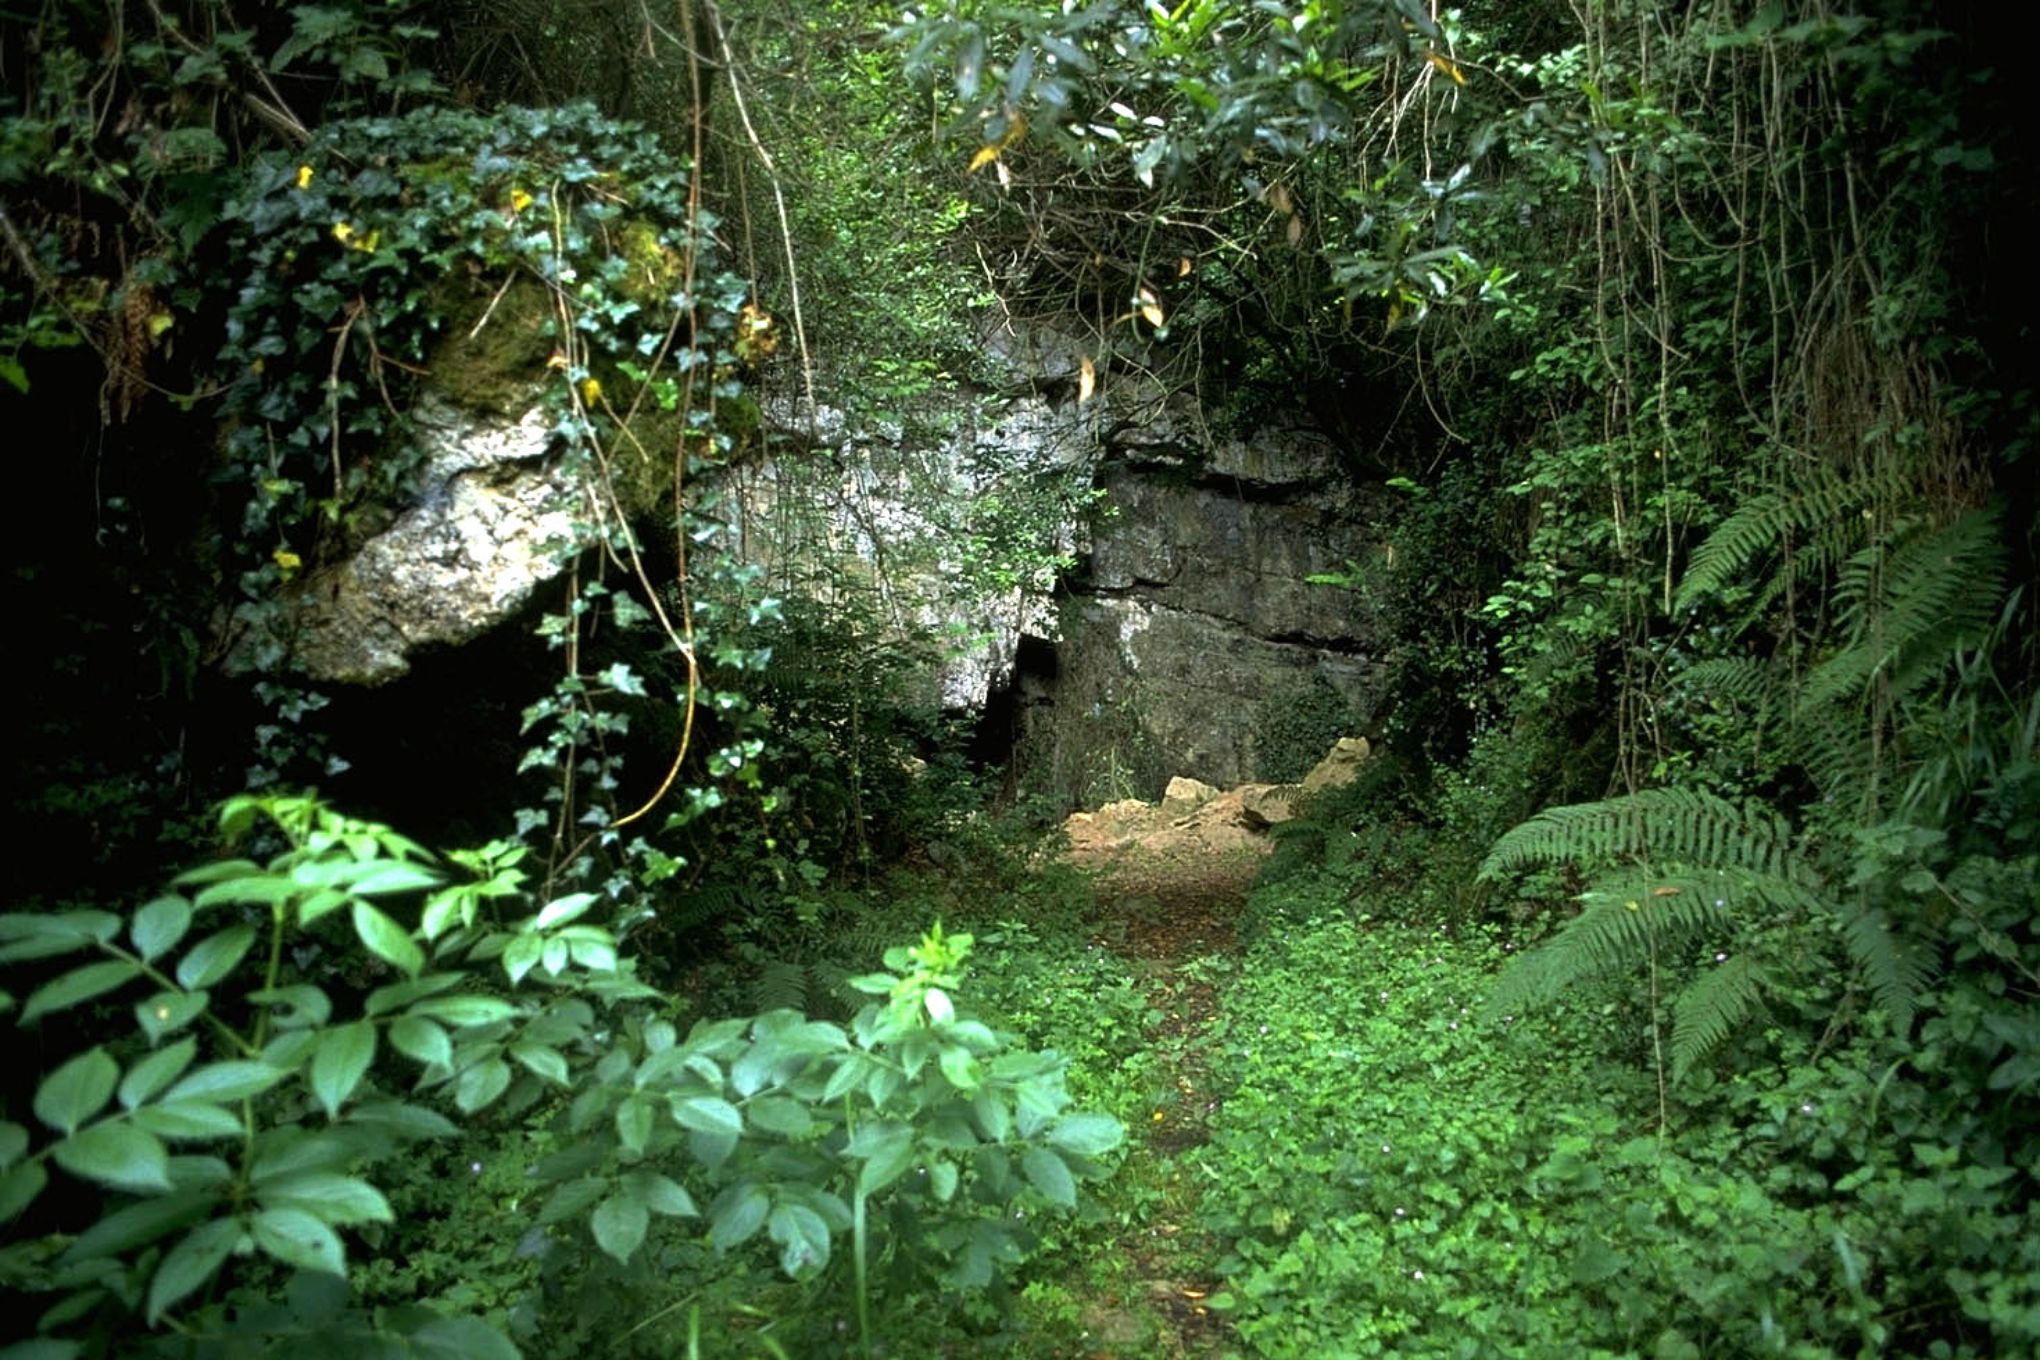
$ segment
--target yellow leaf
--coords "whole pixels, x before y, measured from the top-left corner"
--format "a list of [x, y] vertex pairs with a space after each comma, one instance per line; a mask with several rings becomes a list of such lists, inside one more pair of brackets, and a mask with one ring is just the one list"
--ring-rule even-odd
[[511, 213], [516, 214], [520, 213], [535, 201], [533, 195], [520, 187], [512, 187], [509, 199]]
[[152, 340], [160, 337], [175, 325], [174, 318], [171, 314], [159, 312], [151, 314], [148, 318], [147, 325], [149, 334]]
[[1140, 314], [1152, 326], [1158, 329], [1165, 325], [1165, 315], [1156, 295], [1151, 288], [1142, 285], [1136, 296]]
[[1183, 256], [1179, 258], [1177, 273], [1178, 278], [1188, 277], [1193, 272], [1194, 266], [1189, 256]]
[[302, 567], [302, 560], [299, 555], [285, 548], [278, 548], [272, 554], [273, 560], [287, 578]]
[[1078, 400], [1080, 404], [1089, 400], [1094, 395], [1096, 384], [1096, 370], [1093, 360], [1088, 356], [1083, 356], [1080, 362]]
[[1466, 79], [1458, 65], [1448, 58], [1436, 52], [1426, 52], [1426, 58], [1433, 66], [1447, 75], [1457, 84], [1462, 86], [1466, 85]]
[[585, 404], [592, 406], [598, 403], [602, 394], [602, 388], [600, 382], [592, 376], [583, 380], [581, 384], [581, 393]]
[[335, 223], [330, 232], [336, 240], [343, 243], [348, 243], [355, 234], [355, 227], [344, 221]]
[[1003, 148], [999, 145], [988, 144], [980, 148], [970, 162], [967, 173], [974, 173], [998, 159]]
[[372, 230], [355, 242], [351, 243], [354, 248], [364, 252], [374, 252], [379, 246], [379, 229]]
[[300, 190], [308, 189], [314, 177], [314, 168], [308, 164], [302, 164], [298, 169], [296, 177], [296, 187]]

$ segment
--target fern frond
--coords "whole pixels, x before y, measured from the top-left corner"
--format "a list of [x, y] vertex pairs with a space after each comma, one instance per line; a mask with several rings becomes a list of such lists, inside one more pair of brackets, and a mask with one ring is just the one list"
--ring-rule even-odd
[[1853, 523], [1858, 517], [1854, 512], [1870, 500], [1875, 490], [1855, 478], [1845, 478], [1825, 466], [1815, 466], [1802, 474], [1803, 485], [1791, 494], [1765, 493], [1747, 499], [1712, 531], [1694, 554], [1676, 594], [1675, 608], [1682, 611], [1720, 590], [1752, 564], [1773, 551], [1791, 535], [1826, 541], [1825, 552], [1832, 552], [1835, 526]]
[[1716, 1050], [1760, 1005], [1765, 976], [1763, 968], [1748, 955], [1737, 955], [1706, 970], [1680, 993], [1673, 1005], [1672, 1053], [1674, 1080], [1681, 1078]]
[[1603, 801], [1550, 808], [1502, 835], [1484, 860], [1478, 876], [1487, 881], [1522, 868], [1571, 863], [1588, 870], [1637, 860], [1738, 870], [1785, 877], [1803, 872], [1785, 822], [1762, 805], [1739, 807], [1707, 792], [1682, 789], [1655, 789]]
[[1767, 710], [1776, 699], [1777, 681], [1774, 667], [1759, 659], [1724, 657], [1697, 662], [1677, 674], [1676, 682], [1685, 692], [1702, 697], [1717, 704], [1728, 703], [1759, 712]]
[[1856, 697], [1880, 674], [1901, 693], [1942, 672], [1953, 651], [1987, 631], [1995, 619], [2002, 593], [2003, 549], [1994, 513], [1976, 510], [1937, 530], [1909, 535], [1893, 546], [1875, 545], [1852, 558], [1838, 586], [1848, 644], [1813, 671], [1799, 697], [1802, 711]]
[[750, 988], [753, 1008], [760, 1013], [781, 1009], [806, 1011], [809, 991], [809, 968], [805, 963], [773, 958], [762, 965]]
[[1882, 909], [1859, 908], [1843, 914], [1842, 935], [1853, 963], [1863, 972], [1873, 996], [1901, 1035], [1908, 1031], [1916, 1010], [1918, 997], [1932, 975], [1926, 954], [1912, 941], [1900, 935]]

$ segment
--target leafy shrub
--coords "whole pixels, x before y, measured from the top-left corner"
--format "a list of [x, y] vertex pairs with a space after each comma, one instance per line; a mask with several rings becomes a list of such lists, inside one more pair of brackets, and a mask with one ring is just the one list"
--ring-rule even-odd
[[[224, 829], [282, 843], [268, 860], [228, 859], [193, 871], [139, 911], [0, 916], [0, 962], [98, 955], [34, 988], [21, 1008], [27, 1023], [129, 990], [152, 989], [132, 1009], [141, 1036], [96, 1043], [47, 1074], [31, 1102], [43, 1143], [21, 1122], [0, 1122], [0, 1218], [34, 1207], [55, 1167], [117, 1199], [75, 1238], [25, 1243], [4, 1256], [10, 1286], [62, 1295], [42, 1319], [50, 1357], [167, 1321], [188, 1337], [281, 1336], [314, 1327], [402, 1337], [421, 1355], [515, 1355], [490, 1325], [407, 1305], [366, 1312], [346, 1306], [347, 1231], [373, 1232], [396, 1217], [371, 1172], [417, 1140], [447, 1136], [493, 1107], [561, 1128], [559, 1142], [532, 1173], [550, 1188], [538, 1224], [586, 1223], [604, 1254], [628, 1265], [662, 1219], [705, 1217], [717, 1253], [765, 1234], [787, 1276], [810, 1282], [828, 1273], [838, 1237], [850, 1236], [849, 1273], [863, 1344], [872, 1345], [873, 1268], [884, 1267], [887, 1284], [981, 1290], [1021, 1257], [1033, 1238], [1017, 1209], [1068, 1208], [1122, 1136], [1117, 1120], [1069, 1110], [1060, 1056], [1021, 1049], [954, 1006], [971, 938], [935, 930], [855, 985], [876, 998], [845, 1028], [787, 1012], [698, 1024], [683, 1038], [605, 929], [582, 920], [598, 899], [578, 893], [526, 914], [519, 849], [500, 844], [448, 857], [463, 877], [389, 829], [340, 817], [306, 798], [244, 796], [225, 806]], [[343, 919], [371, 963], [308, 974], [291, 960], [320, 957]], [[264, 1262], [317, 1277], [267, 1302]], [[249, 1285], [235, 1311], [208, 1289], [221, 1274]], [[384, 902], [423, 893], [416, 925], [403, 924]], [[226, 922], [187, 947], [185, 938], [208, 913]], [[393, 1095], [399, 1075], [432, 1106]]]

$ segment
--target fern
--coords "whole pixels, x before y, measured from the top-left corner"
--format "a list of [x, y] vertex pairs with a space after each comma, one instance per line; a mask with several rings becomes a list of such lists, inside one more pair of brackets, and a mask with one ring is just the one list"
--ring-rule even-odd
[[1818, 561], [1839, 559], [1847, 544], [1838, 531], [1860, 521], [1860, 509], [1903, 489], [1879, 485], [1868, 479], [1843, 477], [1830, 468], [1818, 465], [1802, 473], [1804, 486], [1790, 494], [1766, 493], [1751, 497], [1720, 523], [1694, 554], [1676, 594], [1675, 609], [1683, 611], [1723, 589], [1743, 571], [1793, 537], [1804, 537]]
[[1667, 864], [1702, 865], [1780, 876], [1801, 872], [1787, 826], [1775, 813], [1757, 803], [1741, 808], [1703, 790], [1656, 789], [1603, 801], [1548, 809], [1504, 834], [1485, 858], [1478, 877], [1491, 881], [1518, 869], [1569, 863], [1589, 870], [1639, 859]]
[[1853, 962], [1862, 971], [1878, 1004], [1884, 1009], [1895, 1030], [1902, 1035], [1909, 1030], [1917, 1005], [1916, 998], [1932, 975], [1924, 954], [1916, 944], [1895, 930], [1886, 913], [1882, 909], [1860, 907], [1846, 914], [1842, 923], [1843, 938]]
[[780, 1009], [806, 1011], [809, 993], [810, 969], [805, 963], [783, 959], [769, 959], [762, 964], [750, 987], [752, 1007], [759, 1013]]
[[1681, 992], [1673, 1006], [1672, 1056], [1674, 1079], [1680, 1079], [1709, 1056], [1759, 1007], [1766, 976], [1761, 964], [1749, 955], [1736, 955], [1707, 970]]

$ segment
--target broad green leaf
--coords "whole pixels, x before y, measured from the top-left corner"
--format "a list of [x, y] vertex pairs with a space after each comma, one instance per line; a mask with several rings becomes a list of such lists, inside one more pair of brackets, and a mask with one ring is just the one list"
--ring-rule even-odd
[[505, 948], [501, 961], [507, 976], [513, 985], [519, 984], [541, 960], [546, 942], [542, 937], [526, 934], [515, 937]]
[[614, 1120], [619, 1141], [624, 1150], [635, 1157], [643, 1154], [653, 1126], [655, 1112], [650, 1100], [641, 1095], [633, 1095], [622, 1102], [617, 1109]]
[[184, 1028], [204, 1012], [209, 1002], [209, 992], [161, 992], [135, 1005], [134, 1011], [139, 1024], [152, 1043], [157, 1043], [166, 1035]]
[[973, 1099], [972, 1110], [980, 1131], [991, 1142], [1002, 1143], [1009, 1137], [1012, 1127], [1012, 1116], [1002, 1093], [989, 1089], [980, 1089]]
[[700, 1096], [675, 1096], [670, 1103], [671, 1114], [675, 1121], [686, 1128], [706, 1133], [727, 1135], [733, 1137], [742, 1136], [743, 1118], [737, 1107], [718, 1097]]
[[329, 1020], [332, 1010], [331, 1000], [324, 990], [312, 984], [295, 984], [251, 992], [247, 999], [251, 1002], [277, 1008], [271, 1019], [276, 1028], [289, 1029], [322, 1026]]
[[553, 937], [546, 940], [541, 955], [541, 963], [548, 976], [558, 977], [569, 966], [571, 947], [569, 940], [558, 937]]
[[1028, 1181], [1048, 1200], [1063, 1207], [1074, 1207], [1076, 1200], [1076, 1187], [1074, 1178], [1062, 1158], [1048, 1148], [1035, 1146], [1027, 1148], [1021, 1159], [1022, 1169]]
[[725, 1190], [711, 1207], [710, 1235], [717, 1250], [729, 1250], [748, 1240], [763, 1226], [771, 1208], [771, 1200], [760, 1187], [748, 1183]]
[[768, 1235], [781, 1246], [780, 1267], [789, 1278], [805, 1278], [825, 1268], [830, 1256], [830, 1235], [827, 1223], [812, 1209], [800, 1204], [780, 1203], [773, 1208], [768, 1219]]
[[854, 1140], [846, 1155], [865, 1157], [858, 1178], [858, 1193], [867, 1196], [877, 1193], [898, 1179], [912, 1163], [915, 1152], [912, 1127], [902, 1124], [885, 1125], [880, 1135], [866, 1142], [861, 1151]]
[[120, 1082], [117, 1095], [123, 1107], [131, 1110], [149, 1099], [182, 1074], [195, 1058], [197, 1047], [195, 1039], [186, 1038], [137, 1062]]
[[571, 922], [587, 912], [598, 900], [597, 895], [592, 893], [576, 893], [555, 900], [542, 909], [535, 922], [535, 929], [546, 931]]
[[265, 1063], [239, 1060], [210, 1063], [194, 1071], [175, 1084], [164, 1096], [165, 1102], [186, 1101], [227, 1102], [251, 1097], [269, 1089], [289, 1074]]
[[96, 1181], [111, 1188], [142, 1193], [169, 1191], [172, 1187], [167, 1174], [168, 1153], [160, 1139], [131, 1123], [107, 1121], [91, 1126], [58, 1143], [51, 1152], [54, 1160], [73, 1175]]
[[144, 1198], [104, 1216], [80, 1233], [60, 1258], [63, 1263], [118, 1256], [184, 1228], [210, 1215], [217, 1197], [206, 1191], [189, 1190]]
[[99, 911], [76, 911], [46, 915], [38, 913], [0, 915], [0, 963], [49, 957], [112, 941], [120, 931], [121, 918], [111, 913]]
[[619, 1193], [604, 1200], [591, 1215], [590, 1226], [598, 1246], [620, 1263], [626, 1263], [641, 1244], [647, 1231], [649, 1216], [647, 1206], [634, 1197]]
[[512, 1045], [509, 1051], [512, 1057], [540, 1078], [561, 1086], [569, 1085], [570, 1071], [566, 1058], [557, 1050], [547, 1045], [529, 1042], [521, 1042]]
[[938, 1051], [938, 1060], [942, 1073], [952, 1086], [963, 1092], [973, 1092], [983, 1084], [979, 1061], [967, 1048], [944, 1043]]
[[200, 910], [227, 903], [273, 906], [290, 900], [301, 888], [291, 877], [259, 872], [223, 879], [204, 888], [193, 898], [194, 906]]
[[247, 953], [257, 937], [253, 926], [244, 923], [227, 927], [205, 938], [189, 950], [177, 966], [176, 979], [188, 992], [209, 988], [229, 975]]
[[356, 1126], [380, 1129], [401, 1140], [415, 1140], [453, 1136], [460, 1128], [438, 1112], [425, 1107], [392, 1100], [373, 1100], [357, 1103], [349, 1113], [349, 1123]]
[[258, 1248], [287, 1265], [339, 1275], [345, 1275], [345, 1251], [340, 1239], [327, 1224], [304, 1209], [287, 1207], [262, 1210], [250, 1221], [250, 1232]]
[[403, 892], [437, 887], [442, 881], [441, 875], [424, 866], [401, 862], [383, 862], [350, 884], [353, 892], [364, 895]]
[[589, 1176], [565, 1182], [556, 1188], [536, 1217], [539, 1224], [557, 1223], [576, 1216], [601, 1199], [609, 1187], [609, 1182], [605, 1177]]
[[392, 1045], [407, 1056], [425, 1065], [446, 1068], [451, 1067], [453, 1056], [452, 1045], [444, 1029], [432, 1020], [415, 1015], [400, 1016], [391, 1026], [389, 1035]]
[[624, 1185], [631, 1196], [644, 1203], [651, 1212], [674, 1217], [698, 1217], [698, 1211], [692, 1198], [685, 1189], [663, 1174], [646, 1171], [636, 1171], [624, 1177]]
[[33, 1100], [34, 1113], [46, 1124], [66, 1134], [74, 1133], [83, 1123], [101, 1110], [112, 1096], [120, 1074], [118, 1064], [100, 1047], [94, 1047], [64, 1064], [42, 1082]]
[[375, 1052], [377, 1031], [372, 1021], [362, 1020], [326, 1031], [319, 1039], [311, 1060], [309, 1078], [312, 1092], [330, 1119], [337, 1118], [340, 1108], [353, 1093], [370, 1065]]
[[[54, 1337], [37, 1337], [0, 1348], [0, 1360], [77, 1360], [83, 1353], [82, 1343]], [[0, 364], [0, 376], [8, 375], [8, 366]], [[24, 379], [19, 385], [26, 391], [26, 384]]]
[[33, 1161], [20, 1164], [0, 1175], [0, 1224], [10, 1221], [34, 1200], [47, 1183], [48, 1174], [41, 1162]]
[[948, 1203], [954, 1197], [959, 1181], [959, 1168], [955, 1163], [945, 1158], [935, 1158], [929, 1163], [930, 1187], [939, 1202]]
[[1056, 1147], [1084, 1156], [1096, 1156], [1110, 1151], [1122, 1142], [1125, 1130], [1117, 1119], [1101, 1114], [1079, 1113], [1065, 1116], [1048, 1129], [1047, 1140]]
[[461, 1072], [455, 1083], [455, 1104], [464, 1113], [471, 1114], [493, 1103], [508, 1087], [512, 1074], [508, 1064], [499, 1058], [493, 1058], [473, 1065]]
[[258, 1189], [258, 1198], [263, 1207], [301, 1207], [329, 1224], [339, 1225], [393, 1221], [393, 1213], [384, 1195], [367, 1181], [351, 1176], [327, 1173], [306, 1173], [263, 1182]]
[[28, 1149], [30, 1141], [28, 1129], [17, 1123], [0, 1121], [0, 1170], [12, 1167]]
[[282, 1030], [265, 1045], [256, 1058], [262, 1063], [285, 1073], [295, 1072], [302, 1067], [318, 1047], [325, 1034], [321, 1029], [302, 1029]]
[[153, 1326], [171, 1308], [207, 1283], [222, 1265], [241, 1237], [242, 1227], [237, 1218], [215, 1219], [190, 1231], [165, 1255], [152, 1280], [147, 1298], [147, 1320]]
[[455, 972], [438, 972], [381, 987], [370, 993], [364, 1003], [364, 1013], [371, 1017], [377, 1017], [445, 991], [467, 980], [466, 974]]
[[26, 1024], [45, 1014], [66, 1009], [116, 989], [142, 972], [141, 966], [127, 960], [112, 960], [82, 966], [52, 980], [29, 995], [19, 1021]]
[[130, 927], [130, 934], [137, 951], [145, 961], [153, 961], [180, 942], [189, 929], [193, 914], [192, 904], [181, 896], [172, 894], [157, 898], [137, 911]]
[[759, 1096], [748, 1101], [744, 1107], [745, 1114], [751, 1125], [759, 1130], [796, 1138], [805, 1137], [815, 1128], [815, 1121], [804, 1106], [795, 1100], [776, 1096]]
[[515, 1006], [498, 998], [478, 995], [458, 995], [422, 1000], [410, 1007], [409, 1014], [428, 1016], [462, 1028], [486, 1024], [515, 1017], [519, 1012]]
[[132, 1115], [135, 1124], [162, 1138], [177, 1140], [199, 1140], [241, 1136], [245, 1131], [239, 1117], [223, 1106], [195, 1101], [174, 1101], [144, 1106]]
[[479, 1318], [462, 1316], [435, 1319], [419, 1327], [406, 1338], [410, 1350], [421, 1360], [519, 1360], [519, 1351], [508, 1339]]
[[356, 933], [364, 946], [377, 956], [406, 974], [415, 977], [424, 967], [425, 957], [421, 948], [399, 924], [381, 910], [366, 902], [358, 902], [353, 905], [351, 914]]

